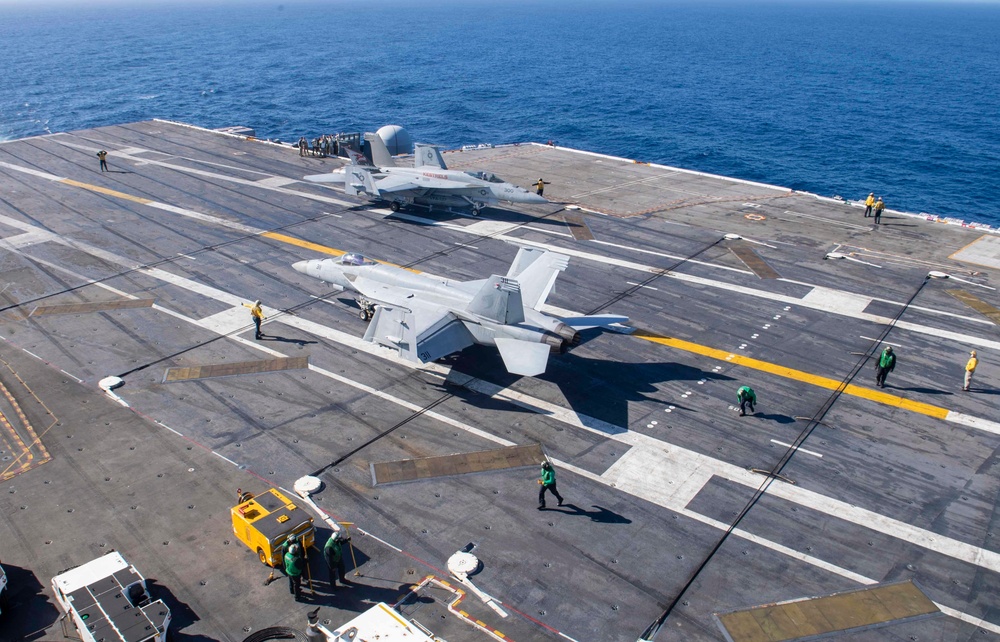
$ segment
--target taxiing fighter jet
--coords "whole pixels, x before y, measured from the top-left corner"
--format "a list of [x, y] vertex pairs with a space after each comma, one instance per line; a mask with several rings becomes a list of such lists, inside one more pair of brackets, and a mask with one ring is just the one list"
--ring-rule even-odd
[[389, 200], [392, 211], [398, 211], [403, 204], [449, 207], [471, 207], [476, 215], [483, 207], [501, 202], [539, 204], [548, 202], [545, 198], [520, 187], [506, 182], [489, 172], [464, 171], [447, 169], [437, 146], [416, 143], [413, 168], [397, 167], [382, 139], [376, 136], [369, 140], [375, 165], [369, 165], [364, 157], [350, 150], [351, 163], [330, 173], [305, 176], [304, 180], [320, 183], [343, 183], [345, 192], [350, 195], [363, 194], [374, 199]]
[[347, 254], [339, 258], [300, 261], [291, 266], [297, 271], [358, 294], [361, 318], [371, 321], [364, 339], [396, 350], [411, 361], [429, 362], [476, 344], [497, 346], [508, 372], [526, 376], [544, 373], [550, 351], [564, 351], [579, 342], [579, 330], [626, 322], [628, 317], [609, 315], [557, 318], [539, 312], [552, 288], [559, 273], [567, 268], [569, 258], [565, 255], [531, 248], [521, 248], [505, 276], [493, 275], [483, 280], [460, 282], [432, 277], [397, 267], [371, 261], [358, 254]]

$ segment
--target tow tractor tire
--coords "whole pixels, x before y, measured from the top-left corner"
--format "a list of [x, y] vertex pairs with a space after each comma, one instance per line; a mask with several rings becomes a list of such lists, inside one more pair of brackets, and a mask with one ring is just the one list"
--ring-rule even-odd
[[396, 212], [400, 211], [400, 206], [399, 202], [395, 201], [394, 201], [390, 203], [390, 207], [391, 211]]
[[262, 563], [268, 566], [271, 566], [270, 561], [267, 557], [262, 548], [258, 547], [257, 551], [259, 559]]

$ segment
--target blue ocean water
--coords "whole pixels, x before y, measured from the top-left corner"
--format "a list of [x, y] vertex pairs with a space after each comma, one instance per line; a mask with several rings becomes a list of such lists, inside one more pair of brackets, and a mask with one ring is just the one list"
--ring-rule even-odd
[[0, 5], [0, 138], [7, 139], [160, 117], [211, 127], [249, 124], [260, 136], [286, 140], [331, 131], [369, 131], [388, 123], [404, 125], [416, 139], [456, 147], [464, 144], [551, 140], [573, 147], [852, 198], [876, 191], [892, 209], [932, 213], [1000, 225], [1000, 4], [763, 1], [537, 0], [409, 0], [246, 3], [209, 0], [197, 4], [120, 2], [103, 6]]

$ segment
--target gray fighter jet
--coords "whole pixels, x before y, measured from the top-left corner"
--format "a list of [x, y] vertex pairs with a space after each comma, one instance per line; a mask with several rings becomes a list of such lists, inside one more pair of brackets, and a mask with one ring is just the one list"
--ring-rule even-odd
[[361, 319], [371, 320], [364, 339], [394, 349], [411, 361], [430, 362], [476, 344], [497, 346], [508, 372], [532, 377], [545, 372], [550, 351], [564, 351], [579, 342], [579, 330], [627, 322], [628, 317], [609, 315], [556, 318], [539, 311], [553, 287], [557, 276], [568, 266], [568, 256], [537, 249], [520, 248], [506, 276], [492, 275], [488, 279], [462, 282], [431, 277], [399, 267], [371, 261], [358, 254], [346, 254], [341, 257], [296, 262], [293, 266], [296, 271], [358, 294]]
[[363, 194], [373, 199], [388, 200], [393, 211], [398, 211], [403, 204], [448, 207], [470, 207], [477, 216], [483, 207], [503, 202], [540, 204], [548, 202], [545, 198], [520, 187], [506, 182], [489, 172], [448, 170], [437, 146], [416, 143], [413, 168], [397, 167], [380, 137], [369, 139], [375, 165], [370, 165], [364, 157], [352, 151], [348, 152], [351, 160], [349, 164], [330, 173], [305, 176], [304, 180], [320, 183], [343, 183], [345, 192], [350, 195]]

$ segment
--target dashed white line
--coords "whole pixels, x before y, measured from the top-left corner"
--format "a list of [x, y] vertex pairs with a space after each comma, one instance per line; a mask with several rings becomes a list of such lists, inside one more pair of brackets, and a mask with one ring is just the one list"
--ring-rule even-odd
[[[800, 448], [795, 449], [800, 452], [814, 456], [820, 458], [824, 457], [822, 454], [799, 447]], [[786, 443], [773, 439], [770, 439], [771, 442], [784, 447], [789, 448], [794, 447], [790, 444]]]
[[161, 422], [157, 421], [156, 423], [177, 435], [183, 437], [183, 434]]
[[637, 283], [629, 281], [626, 281], [626, 284], [656, 291], [658, 291], [658, 288]]
[[69, 373], [62, 369], [59, 371], [66, 375], [75, 380], [79, 383], [83, 383], [83, 380]]
[[[859, 335], [859, 338], [870, 341], [878, 341], [877, 339], [861, 335]], [[900, 344], [883, 341], [879, 342], [882, 343], [893, 346], [898, 347], [902, 347], [902, 345]]]
[[240, 466], [239, 465], [222, 455], [215, 451], [211, 451], [212, 453], [213, 454], [227, 462], [238, 468]]

